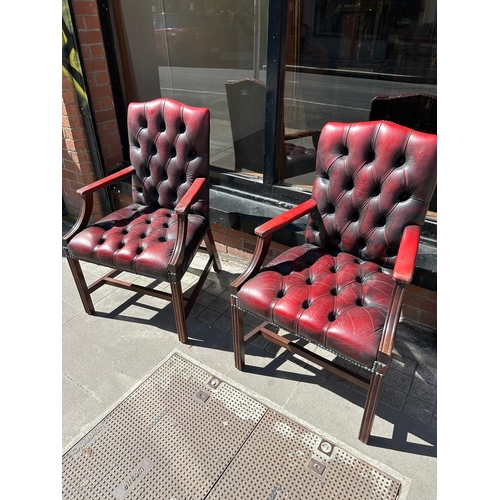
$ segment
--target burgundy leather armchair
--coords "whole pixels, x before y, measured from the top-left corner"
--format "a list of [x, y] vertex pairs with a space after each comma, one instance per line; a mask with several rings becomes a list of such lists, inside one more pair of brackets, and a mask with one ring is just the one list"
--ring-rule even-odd
[[[165, 299], [173, 302], [178, 337], [181, 342], [186, 342], [188, 338], [186, 319], [211, 267], [218, 273], [221, 269], [209, 222], [209, 189], [208, 182], [210, 115], [208, 109], [192, 107], [170, 99], [161, 98], [149, 102], [131, 103], [128, 109], [128, 125], [131, 165], [78, 190], [82, 200], [80, 216], [71, 231], [63, 237], [63, 247], [85, 310], [89, 315], [95, 312], [90, 294], [106, 284]], [[132, 175], [132, 204], [113, 212], [94, 223], [89, 224], [95, 192]], [[206, 266], [189, 297], [183, 297], [181, 280], [204, 240], [209, 257]], [[171, 293], [115, 279], [122, 271], [169, 282]], [[108, 267], [111, 271], [91, 285], [87, 285], [79, 261], [84, 261]]]
[[[249, 266], [231, 285], [231, 294], [235, 363], [241, 371], [245, 366], [245, 346], [261, 335], [273, 343], [305, 358], [368, 390], [359, 438], [365, 444], [369, 439], [383, 381], [391, 356], [406, 285], [411, 282], [415, 266], [421, 229], [436, 182], [437, 136], [419, 132], [390, 122], [375, 121], [348, 124], [330, 122], [323, 127], [318, 146], [315, 178], [311, 198], [307, 201], [256, 228], [257, 247]], [[304, 244], [289, 249], [263, 267], [273, 232], [306, 215], [307, 219]], [[244, 334], [244, 313], [259, 317], [263, 321], [258, 327]], [[304, 346], [270, 329], [269, 324], [309, 343]], [[338, 355], [333, 361], [309, 349], [312, 344]], [[354, 368], [350, 369], [336, 362], [337, 358], [347, 360]]]

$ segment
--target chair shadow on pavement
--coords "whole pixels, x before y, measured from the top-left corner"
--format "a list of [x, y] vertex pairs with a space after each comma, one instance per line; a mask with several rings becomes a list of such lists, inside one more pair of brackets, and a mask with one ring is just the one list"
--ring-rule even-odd
[[[245, 371], [259, 375], [281, 379], [295, 380], [301, 383], [307, 383], [318, 385], [324, 389], [332, 392], [360, 408], [364, 408], [366, 393], [363, 389], [353, 385], [323, 369], [285, 351], [278, 356], [274, 356], [264, 350], [264, 356], [274, 357], [266, 366], [253, 366], [249, 363], [245, 367]], [[376, 418], [381, 418], [392, 424], [392, 436], [377, 436], [375, 429], [370, 438], [368, 446], [388, 449], [422, 456], [437, 457], [437, 430], [430, 425], [405, 414], [400, 410], [391, 407], [381, 401], [377, 407]], [[288, 370], [279, 370], [287, 360], [297, 363], [302, 368], [301, 372], [292, 372]], [[304, 374], [304, 368], [311, 374]], [[247, 353], [252, 354], [248, 346]]]

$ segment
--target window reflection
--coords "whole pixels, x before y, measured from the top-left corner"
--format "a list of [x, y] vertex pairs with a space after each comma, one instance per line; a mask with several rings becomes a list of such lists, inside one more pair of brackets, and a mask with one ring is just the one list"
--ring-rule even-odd
[[[437, 36], [436, 31], [436, 0], [405, 0], [394, 2], [387, 0], [289, 0], [287, 41], [285, 101], [285, 131], [290, 132], [306, 129], [321, 129], [327, 121], [361, 121], [369, 119], [370, 106], [374, 96], [420, 93], [436, 95]], [[307, 189], [312, 185], [314, 171], [297, 176], [285, 169], [279, 179], [288, 183], [301, 186]], [[293, 143], [309, 148], [312, 142], [306, 138]]]
[[267, 0], [202, 0], [151, 0], [147, 1], [127, 0], [116, 0], [116, 11], [120, 14], [117, 24], [122, 27], [124, 35], [121, 42], [122, 65], [128, 101], [144, 101], [160, 97], [168, 97], [195, 106], [205, 106], [211, 111], [211, 164], [228, 170], [235, 170], [233, 139], [225, 84], [230, 80], [250, 78], [266, 81], [265, 65], [267, 54]]

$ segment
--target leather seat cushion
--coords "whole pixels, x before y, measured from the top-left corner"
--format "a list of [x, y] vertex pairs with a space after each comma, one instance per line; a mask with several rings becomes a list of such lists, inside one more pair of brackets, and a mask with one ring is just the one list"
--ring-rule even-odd
[[364, 261], [350, 254], [308, 244], [289, 249], [273, 260], [254, 277], [245, 283], [238, 293], [238, 306], [245, 311], [255, 314], [274, 324], [371, 368], [376, 358], [380, 339], [387, 314], [394, 283], [387, 271], [376, 264]]
[[[90, 262], [129, 272], [163, 280], [167, 280], [168, 265], [174, 249], [177, 233], [177, 216], [173, 210], [164, 208], [147, 207], [137, 204], [133, 204], [116, 211], [101, 219], [72, 238], [69, 244], [69, 249], [73, 257]], [[208, 226], [208, 220], [203, 216], [196, 214], [189, 214], [184, 264], [185, 269], [189, 265]]]
[[285, 173], [285, 178], [289, 178], [311, 172], [314, 172], [316, 165], [316, 150], [313, 148], [305, 148], [305, 147], [286, 142], [285, 145], [286, 162]]

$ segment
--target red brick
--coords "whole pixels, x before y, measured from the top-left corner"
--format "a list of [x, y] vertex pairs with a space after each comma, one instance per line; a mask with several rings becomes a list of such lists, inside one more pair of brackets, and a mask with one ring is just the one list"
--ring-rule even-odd
[[93, 74], [94, 80], [96, 85], [99, 85], [110, 84], [110, 79], [108, 73], [104, 71], [100, 72], [96, 72]]
[[72, 163], [71, 157], [68, 151], [63, 147], [62, 150], [62, 155], [63, 163], [69, 161], [71, 161]]
[[418, 309], [426, 311], [435, 314], [437, 310], [437, 303], [428, 299], [427, 298], [411, 294], [405, 294], [404, 302], [409, 305]]
[[69, 117], [76, 116], [80, 116], [80, 110], [77, 104], [67, 103], [67, 104], [63, 104], [63, 114], [64, 114]]
[[84, 61], [88, 60], [92, 58], [90, 45], [86, 44], [81, 44], [81, 56], [80, 56]]
[[113, 109], [101, 110], [96, 110], [94, 114], [97, 123], [101, 123], [106, 122], [111, 120], [115, 120], [116, 122], [116, 116], [114, 108]]
[[428, 290], [424, 288], [415, 286], [416, 285], [409, 284], [406, 289], [406, 293], [411, 293], [415, 295], [427, 296], [427, 294]]
[[94, 44], [89, 46], [90, 47], [91, 57], [94, 58], [103, 58], [105, 57], [105, 53], [104, 48], [102, 44]]
[[63, 181], [64, 180], [68, 182], [71, 181], [78, 181], [78, 178], [76, 173], [75, 172], [71, 172], [65, 169]]
[[94, 72], [98, 72], [107, 71], [107, 64], [105, 59], [90, 59], [92, 60], [87, 60], [83, 63], [87, 73], [89, 74]]
[[101, 110], [112, 109], [114, 109], [114, 102], [112, 97], [103, 97], [99, 99], [100, 107]]
[[100, 85], [98, 86], [92, 86], [90, 90], [90, 93], [92, 97], [92, 99], [99, 99], [105, 97], [111, 97], [112, 95], [111, 85]]
[[403, 304], [402, 313], [402, 317], [416, 322], [418, 320], [418, 316], [419, 310], [413, 307], [411, 307], [405, 304]]
[[70, 127], [71, 125], [70, 121], [68, 117], [64, 115], [64, 109], [63, 111], [62, 122], [62, 126], [65, 127]]
[[225, 245], [237, 248], [241, 248], [241, 241], [240, 239], [233, 236], [234, 235], [225, 234], [217, 230], [213, 230], [214, 241], [215, 240]]
[[123, 158], [121, 153], [118, 155], [112, 155], [109, 151], [109, 147], [104, 157], [104, 164], [107, 171], [119, 169], [123, 168], [122, 167]]
[[99, 30], [100, 28], [100, 23], [99, 19], [97, 15], [86, 15], [88, 16], [83, 16], [85, 30]]
[[89, 153], [85, 152], [80, 152], [76, 153], [72, 152], [71, 155], [72, 159], [77, 163], [83, 164], [81, 163], [91, 164], [91, 158]]
[[73, 128], [68, 127], [63, 129], [64, 134], [65, 138], [69, 139], [78, 140], [85, 140], [86, 142], [86, 134], [84, 130], [79, 128], [73, 127], [75, 128]]
[[108, 151], [109, 149], [109, 154], [114, 158], [118, 158], [116, 161], [121, 163], [123, 159], [122, 146], [121, 142], [119, 142], [109, 146]]
[[81, 46], [85, 45], [98, 43], [102, 43], [103, 41], [102, 35], [100, 31], [99, 30], [96, 30], [92, 31], [80, 31], [79, 34], [79, 38]]
[[95, 1], [89, 1], [73, 0], [72, 5], [75, 16], [90, 15], [98, 15], [98, 10], [97, 5]]
[[434, 329], [437, 329], [437, 315], [433, 314], [430, 314], [424, 311], [420, 311], [418, 322], [423, 325], [430, 327]]

